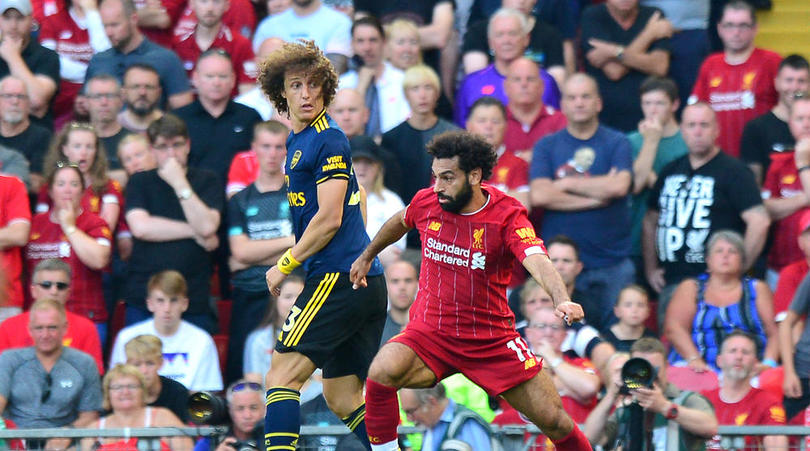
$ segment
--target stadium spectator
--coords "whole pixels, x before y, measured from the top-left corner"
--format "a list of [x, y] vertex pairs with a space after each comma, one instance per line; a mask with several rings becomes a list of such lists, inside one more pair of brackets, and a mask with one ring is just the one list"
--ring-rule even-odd
[[420, 36], [419, 29], [415, 22], [406, 18], [401, 18], [393, 21], [385, 26], [386, 47], [385, 51], [387, 61], [396, 68], [403, 72], [412, 66], [422, 63], [422, 55], [420, 47]]
[[631, 284], [621, 290], [613, 310], [618, 321], [603, 332], [603, 338], [610, 343], [618, 352], [629, 352], [633, 343], [642, 337], [656, 337], [655, 333], [644, 326], [650, 314], [649, 298], [646, 290], [639, 285]]
[[660, 172], [649, 197], [642, 228], [642, 248], [647, 280], [653, 288], [660, 293], [658, 304], [658, 325], [662, 325], [671, 293], [681, 280], [699, 275], [705, 271], [704, 249], [710, 234], [720, 229], [730, 229], [744, 234], [745, 259], [742, 267], [743, 271], [751, 266], [763, 248], [770, 221], [752, 174], [740, 161], [722, 153], [715, 142], [719, 132], [715, 113], [708, 104], [702, 102], [685, 108], [682, 117], [681, 132], [689, 153], [670, 163]]
[[596, 79], [604, 104], [599, 118], [603, 123], [624, 132], [634, 131], [643, 116], [638, 99], [638, 87], [648, 75], [666, 76], [670, 62], [669, 38], [673, 32], [672, 24], [655, 8], [639, 5], [639, 0], [608, 0], [603, 4], [593, 5], [585, 9], [581, 17], [582, 39], [582, 50], [585, 57], [585, 71]]
[[[608, 385], [607, 393], [587, 418], [584, 429], [591, 443], [613, 449], [619, 442], [625, 443], [625, 437], [619, 436], [619, 431], [626, 430], [630, 417], [623, 402], [630, 396], [647, 412], [654, 413], [653, 430], [648, 430], [644, 440], [648, 442], [652, 441], [655, 448], [665, 448], [667, 443], [683, 446], [687, 449], [703, 449], [706, 440], [716, 434], [718, 422], [710, 402], [702, 395], [689, 391], [681, 391], [667, 379], [666, 347], [656, 338], [642, 338], [635, 343], [631, 350], [631, 357], [647, 360], [657, 371], [652, 388], [638, 388], [633, 390], [631, 395], [622, 395], [619, 390], [623, 385], [621, 378], [613, 378], [612, 383]], [[677, 425], [675, 437], [670, 434], [667, 421], [674, 421]], [[615, 410], [612, 409], [620, 402], [621, 406]]]
[[150, 148], [149, 143], [147, 138], [141, 134], [131, 134], [122, 139], [119, 144], [117, 154], [123, 168], [126, 172], [127, 178], [138, 172], [148, 171], [156, 168], [157, 164], [155, 157]]
[[216, 234], [224, 204], [224, 190], [214, 174], [208, 171], [186, 167], [190, 146], [188, 132], [184, 122], [175, 116], [167, 114], [151, 124], [147, 132], [151, 149], [157, 163], [157, 169], [136, 173], [131, 176], [126, 193], [126, 219], [134, 238], [133, 248], [129, 263], [127, 281], [124, 290], [124, 299], [127, 304], [127, 325], [149, 318], [144, 303], [147, 281], [155, 273], [169, 269], [178, 270], [189, 283], [189, 308], [185, 315], [187, 320], [208, 331], [216, 331], [216, 322], [209, 300], [210, 280], [213, 269], [208, 253], [220, 244]]
[[365, 130], [369, 117], [369, 108], [365, 105], [363, 97], [357, 90], [349, 88], [344, 88], [337, 91], [334, 99], [329, 108], [329, 113], [337, 123], [346, 136], [351, 139], [353, 137], [365, 134]]
[[[72, 272], [70, 266], [66, 262], [56, 259], [42, 260], [34, 267], [31, 277], [30, 292], [33, 302], [46, 299], [57, 302], [64, 307], [69, 298]], [[102, 350], [95, 324], [84, 316], [66, 310], [67, 328], [65, 332], [64, 339], [68, 346], [86, 353], [95, 360], [99, 375], [104, 372], [104, 366], [102, 360]], [[0, 353], [8, 349], [27, 347], [33, 345], [33, 339], [29, 329], [30, 315], [29, 311], [11, 317], [0, 323]]]
[[741, 136], [746, 122], [765, 113], [777, 104], [778, 96], [774, 84], [781, 58], [777, 53], [767, 50], [755, 47], [754, 39], [758, 30], [755, 12], [751, 4], [743, 0], [733, 0], [725, 4], [721, 18], [717, 25], [717, 31], [723, 43], [723, 51], [708, 56], [702, 64], [688, 103], [699, 101], [708, 102], [716, 112], [720, 131], [718, 141], [720, 149], [732, 156], [739, 157]]
[[1, 145], [0, 146], [0, 175], [14, 176], [22, 181], [26, 189], [31, 185], [31, 177], [28, 160], [19, 152]]
[[800, 221], [803, 213], [810, 210], [810, 179], [807, 172], [810, 167], [810, 98], [801, 98], [793, 101], [789, 114], [788, 122], [791, 139], [796, 141], [793, 152], [775, 153], [771, 155], [771, 164], [767, 172], [762, 188], [763, 202], [773, 222], [771, 247], [768, 253], [767, 265], [768, 271], [767, 276], [770, 286], [776, 286], [779, 272], [790, 263], [803, 259], [804, 255], [795, 238], [800, 232]]
[[197, 99], [188, 105], [173, 112], [187, 124], [191, 147], [188, 159], [188, 166], [199, 169], [206, 169], [215, 173], [219, 176], [221, 186], [224, 192], [228, 169], [234, 156], [239, 152], [250, 149], [253, 136], [253, 126], [261, 120], [257, 112], [251, 108], [235, 102], [231, 99], [230, 94], [236, 80], [230, 55], [218, 49], [211, 49], [202, 53], [197, 62], [193, 78], [197, 93]]
[[[784, 397], [783, 401], [788, 422], [792, 423], [797, 414], [804, 412], [810, 401], [810, 363], [807, 356], [810, 351], [810, 324], [801, 320], [810, 310], [810, 277], [805, 276], [798, 288], [783, 321], [779, 323], [779, 339], [781, 356], [784, 373], [783, 385]], [[797, 341], [794, 329], [802, 328]]]
[[767, 112], [747, 122], [742, 133], [740, 158], [745, 161], [754, 173], [757, 182], [761, 185], [773, 158], [777, 158], [780, 153], [788, 151], [794, 146], [795, 140], [788, 126], [791, 108], [796, 98], [807, 92], [810, 85], [810, 64], [801, 56], [795, 54], [784, 58], [780, 64], [774, 83], [778, 96], [777, 104]]
[[164, 407], [170, 410], [185, 424], [189, 421], [188, 401], [189, 391], [183, 384], [167, 377], [157, 374], [163, 364], [162, 342], [157, 336], [145, 334], [134, 337], [125, 344], [126, 364], [131, 365], [137, 369], [143, 376], [145, 385], [144, 394], [144, 401], [149, 406]]
[[289, 130], [277, 121], [256, 124], [253, 147], [259, 167], [258, 178], [243, 190], [235, 194], [228, 202], [228, 236], [231, 252], [230, 263], [232, 290], [232, 307], [226, 379], [233, 381], [242, 377], [243, 352], [247, 335], [257, 327], [268, 304], [268, 293], [264, 275], [282, 255], [284, 251], [294, 245], [293, 227], [284, 179], [283, 166], [287, 152], [284, 143]]
[[[166, 428], [178, 428], [184, 425], [168, 408], [147, 406], [146, 398], [147, 388], [144, 377], [137, 368], [126, 364], [119, 364], [110, 369], [103, 379], [103, 390], [104, 408], [111, 413], [100, 418], [88, 427], [100, 429], [133, 428], [147, 428], [151, 427]], [[132, 437], [89, 437], [81, 440], [81, 450], [86, 451], [102, 449], [140, 449], [138, 438]], [[160, 449], [191, 449], [193, 445], [191, 438], [182, 436], [176, 436], [169, 438], [162, 438]]]
[[[29, 331], [33, 339], [33, 346], [7, 350], [0, 355], [0, 411], [20, 428], [56, 428], [66, 426], [85, 427], [96, 419], [101, 408], [101, 387], [98, 371], [92, 357], [80, 350], [62, 346], [67, 327], [64, 307], [57, 300], [43, 299], [33, 304], [30, 311]], [[31, 449], [40, 449], [43, 441], [29, 440], [26, 445]]]
[[52, 102], [52, 107], [55, 118], [55, 129], [60, 130], [62, 124], [69, 121], [74, 109], [74, 102], [84, 102], [77, 97], [82, 89], [88, 64], [94, 54], [111, 48], [111, 43], [105, 33], [98, 7], [98, 0], [87, 1], [73, 1], [64, 4], [62, 8], [58, 8], [55, 14], [46, 15], [40, 24], [39, 39], [42, 46], [56, 52], [59, 58], [59, 74], [61, 78], [58, 91]]
[[[386, 166], [384, 162], [383, 150], [368, 136], [356, 136], [349, 139], [350, 148], [352, 153], [352, 165], [359, 184], [366, 192], [366, 231], [369, 237], [373, 237], [390, 217], [405, 206], [399, 196], [385, 186], [384, 182]], [[399, 259], [406, 246], [406, 241], [404, 236], [401, 240], [385, 249], [379, 257], [384, 268]]]
[[[160, 102], [172, 108], [178, 108], [192, 102], [193, 96], [183, 66], [176, 54], [145, 37], [137, 26], [138, 16], [133, 0], [104, 0], [100, 6], [100, 12], [108, 38], [112, 44], [112, 48], [94, 55], [90, 61], [86, 73], [86, 81], [100, 73], [110, 74], [123, 81], [125, 88], [128, 84], [125, 75], [128, 68], [134, 64], [150, 64], [159, 75], [159, 84], [163, 97]], [[150, 86], [153, 92], [156, 86]]]
[[[775, 322], [780, 322], [784, 319], [797, 290], [800, 284], [810, 270], [808, 263], [810, 259], [810, 229], [810, 211], [805, 211], [799, 219], [799, 225], [796, 238], [798, 242], [798, 246], [802, 253], [802, 258], [786, 266], [780, 271], [778, 284], [774, 294], [774, 304]], [[801, 332], [800, 328], [797, 332]]]
[[[518, 10], [501, 8], [489, 20], [487, 35], [490, 49], [493, 56], [493, 63], [478, 71], [468, 74], [464, 79], [456, 94], [454, 117], [454, 122], [462, 127], [465, 123], [471, 106], [479, 98], [486, 95], [495, 97], [503, 103], [508, 102], [504, 89], [504, 82], [509, 65], [514, 61], [523, 56], [529, 42], [529, 25], [526, 16]], [[554, 78], [543, 69], [539, 70], [545, 88], [542, 92], [542, 101], [546, 104], [559, 108], [560, 93]]]
[[673, 348], [669, 358], [670, 363], [680, 366], [688, 366], [697, 372], [702, 372], [708, 369], [718, 371], [717, 358], [722, 340], [736, 328], [749, 333], [755, 338], [759, 349], [758, 356], [763, 355], [763, 364], [772, 367], [777, 366], [776, 361], [779, 357], [777, 331], [773, 313], [773, 296], [767, 285], [762, 281], [744, 276], [745, 249], [742, 236], [733, 231], [721, 230], [711, 234], [706, 246], [706, 272], [696, 277], [683, 280], [675, 290], [667, 308], [663, 332]]
[[157, 336], [163, 344], [163, 365], [157, 373], [181, 383], [190, 391], [198, 391], [202, 390], [217, 391], [223, 389], [216, 347], [212, 338], [206, 331], [182, 319], [182, 315], [189, 306], [186, 281], [179, 272], [170, 270], [157, 273], [149, 279], [147, 287], [148, 293], [146, 301], [147, 307], [152, 314], [151, 318], [124, 328], [117, 334], [110, 358], [110, 368], [127, 360], [125, 346], [130, 340], [140, 335], [148, 334]]
[[495, 149], [498, 159], [493, 169], [492, 176], [487, 182], [521, 202], [525, 207], [530, 208], [529, 201], [529, 185], [528, 174], [529, 168], [527, 162], [512, 153], [507, 152], [503, 141], [506, 128], [506, 111], [503, 105], [499, 100], [489, 96], [479, 98], [472, 106], [466, 124], [466, 130], [482, 137]]
[[49, 211], [37, 214], [32, 220], [30, 238], [24, 252], [28, 272], [32, 273], [34, 267], [41, 261], [52, 258], [60, 259], [68, 263], [71, 269], [73, 286], [65, 308], [88, 318], [95, 323], [101, 342], [105, 342], [108, 316], [102, 290], [102, 272], [110, 262], [112, 234], [104, 219], [81, 206], [85, 191], [84, 177], [80, 169], [74, 165], [61, 162], [48, 175], [49, 194], [53, 207]]
[[[57, 168], [59, 162], [75, 164], [81, 172], [85, 184], [81, 199], [81, 208], [102, 218], [113, 232], [119, 223], [120, 215], [124, 200], [120, 184], [108, 177], [106, 153], [93, 126], [86, 123], [72, 122], [61, 130], [55, 137], [44, 159], [45, 173], [46, 177], [50, 177], [50, 172]], [[36, 208], [37, 214], [49, 211], [54, 204], [58, 204], [57, 200], [48, 195], [52, 185], [48, 183], [41, 188]]]
[[123, 92], [124, 110], [118, 113], [118, 122], [126, 129], [134, 133], [145, 133], [150, 124], [163, 116], [164, 112], [159, 104], [162, 93], [159, 73], [148, 63], [136, 63], [127, 68], [123, 77]]
[[[263, 93], [258, 85], [254, 85], [253, 88], [236, 97], [234, 101], [251, 108], [257, 111], [264, 121], [275, 119], [289, 127], [289, 118], [279, 113], [276, 109]], [[272, 37], [264, 40], [261, 44], [256, 52], [255, 61], [255, 67], [259, 67], [267, 58], [272, 52], [282, 47], [284, 41], [276, 37]]]
[[[234, 156], [230, 166], [226, 188], [226, 194], [228, 198], [243, 190], [257, 179], [261, 170], [257, 156], [256, 149], [260, 148], [282, 150], [286, 153], [286, 140], [289, 134], [289, 127], [279, 121], [272, 120], [265, 122], [255, 123], [253, 133], [253, 139], [250, 150], [238, 153]], [[279, 166], [283, 168], [284, 157]]]
[[639, 122], [637, 131], [628, 134], [633, 153], [633, 177], [631, 209], [631, 228], [632, 256], [635, 266], [637, 280], [643, 280], [644, 270], [641, 245], [642, 225], [650, 192], [663, 168], [672, 161], [687, 154], [687, 146], [683, 139], [675, 114], [679, 107], [678, 88], [672, 80], [659, 77], [648, 77], [640, 87], [640, 103], [644, 118]]
[[137, 19], [136, 23], [139, 30], [149, 39], [159, 45], [166, 48], [171, 48], [172, 40], [172, 32], [174, 27], [179, 25], [179, 18], [187, 2], [179, 0], [160, 0], [156, 1], [138, 0], [134, 0], [134, 10], [137, 14]]
[[402, 86], [404, 72], [385, 60], [385, 33], [379, 20], [371, 16], [364, 16], [354, 22], [351, 28], [355, 67], [339, 77], [339, 88], [354, 88], [364, 98], [364, 102], [369, 112], [369, 118], [366, 123], [365, 135], [377, 139], [409, 117], [410, 108], [405, 98]]
[[[231, 4], [230, 0], [212, 0], [208, 1], [190, 0], [189, 5], [198, 19], [196, 26], [188, 32], [174, 37], [172, 48], [178, 55], [188, 76], [192, 78], [194, 70], [202, 54], [213, 49], [220, 49], [228, 52], [236, 80], [231, 92], [232, 97], [249, 90], [254, 87], [257, 67], [254, 58], [254, 54], [250, 41], [238, 31], [231, 28], [223, 22], [223, 18]], [[200, 81], [195, 80], [195, 86]]]
[[594, 79], [584, 73], [570, 76], [564, 85], [562, 107], [568, 123], [567, 128], [543, 138], [535, 145], [530, 172], [532, 206], [544, 208], [542, 235], [550, 237], [564, 233], [577, 243], [584, 269], [577, 278], [577, 286], [594, 305], [596, 314], [589, 315], [589, 323], [600, 330], [609, 326], [613, 319], [611, 311], [620, 289], [634, 281], [634, 268], [629, 256], [631, 251], [628, 194], [631, 184], [631, 151], [629, 142], [624, 135], [601, 124], [598, 114], [602, 108], [602, 102]]
[[22, 181], [16, 177], [0, 173], [0, 269], [3, 273], [2, 282], [0, 289], [5, 295], [0, 311], [0, 318], [4, 319], [21, 313], [24, 302], [24, 298], [22, 274], [22, 250], [27, 243], [29, 238], [31, 225], [31, 213], [26, 188]]
[[507, 100], [506, 107], [507, 115], [504, 139], [506, 150], [530, 162], [533, 147], [542, 137], [565, 128], [567, 121], [564, 114], [553, 107], [544, 103], [542, 97], [545, 88], [543, 79], [539, 74], [539, 69], [537, 64], [526, 58], [519, 58], [509, 65], [504, 83], [504, 90]]
[[[401, 407], [408, 419], [418, 425], [426, 428], [422, 449], [429, 451], [439, 451], [443, 449], [443, 443], [447, 440], [460, 440], [469, 445], [471, 449], [478, 451], [488, 451], [492, 450], [490, 438], [491, 432], [486, 421], [476, 413], [448, 398], [444, 384], [440, 382], [433, 387], [420, 389], [405, 388], [399, 391]], [[453, 424], [454, 420], [461, 424]], [[451, 424], [455, 430], [450, 430]]]
[[51, 103], [59, 85], [59, 57], [54, 51], [44, 47], [32, 39], [33, 24], [31, 0], [7, 0], [0, 4], [0, 32], [2, 33], [4, 45], [0, 49], [0, 78], [11, 75], [23, 82], [28, 95], [30, 113], [35, 120], [47, 128], [52, 128]]
[[0, 79], [0, 145], [17, 151], [23, 155], [29, 163], [31, 183], [29, 187], [30, 192], [37, 193], [44, 182], [43, 173], [43, 161], [44, 155], [50, 144], [52, 133], [46, 128], [30, 121], [31, 107], [31, 102], [26, 85], [23, 79], [12, 76], [7, 76]]
[[418, 287], [418, 273], [416, 267], [410, 262], [403, 260], [399, 260], [388, 265], [385, 272], [389, 307], [380, 345], [384, 345], [390, 338], [402, 331], [409, 321], [409, 310], [415, 300]]
[[571, 351], [564, 352], [562, 346], [566, 336], [566, 329], [563, 319], [557, 316], [552, 306], [546, 306], [528, 313], [527, 319], [528, 323], [525, 330], [526, 338], [531, 350], [544, 361], [544, 369], [549, 371], [555, 387], [561, 398], [565, 410], [575, 422], [580, 424], [584, 422], [590, 412], [597, 405], [597, 395], [601, 386], [601, 380], [592, 362], [586, 358], [580, 357]]
[[[779, 398], [763, 389], [752, 387], [751, 380], [757, 372], [755, 367], [758, 365], [756, 340], [745, 332], [734, 331], [723, 340], [717, 359], [718, 368], [722, 369], [720, 387], [702, 394], [712, 403], [719, 424], [737, 426], [753, 425], [762, 426], [784, 426], [786, 422], [785, 411]], [[768, 435], [764, 436], [745, 436], [746, 449], [759, 449], [776, 450], [788, 448], [788, 438], [783, 435]], [[713, 441], [715, 445], [719, 445], [719, 437], [715, 436]]]
[[293, 42], [297, 39], [313, 40], [316, 46], [322, 50], [334, 65], [337, 73], [343, 73], [347, 67], [348, 58], [352, 55], [351, 44], [351, 20], [345, 15], [324, 4], [321, 0], [292, 0], [292, 7], [278, 14], [267, 17], [259, 24], [253, 36], [253, 50], [257, 52], [260, 44], [270, 37], [277, 37], [282, 39], [286, 42]]
[[90, 121], [94, 128], [106, 153], [106, 159], [108, 163], [108, 174], [110, 178], [120, 182], [126, 181], [126, 172], [122, 167], [117, 155], [118, 146], [122, 139], [131, 133], [118, 122], [117, 117], [123, 106], [121, 85], [116, 78], [110, 75], [98, 75], [87, 81], [85, 91], [85, 96], [87, 100]]
[[[514, 9], [525, 15], [530, 29], [528, 46], [525, 51], [525, 57], [545, 69], [552, 76], [558, 85], [562, 84], [566, 76], [566, 72], [563, 51], [563, 38], [556, 28], [540, 20], [533, 13], [537, 0], [522, 1], [518, 0], [506, 0], [501, 2], [501, 8]], [[492, 58], [486, 37], [487, 37], [488, 20], [479, 20], [469, 26], [466, 32], [462, 48], [462, 60], [465, 74], [468, 74], [483, 69], [492, 62]]]
[[[227, 402], [230, 419], [228, 431], [216, 449], [234, 449], [237, 442], [250, 444], [252, 448], [259, 449], [263, 443], [263, 432], [262, 423], [264, 411], [264, 390], [262, 384], [241, 379], [236, 381], [227, 388], [225, 396]], [[195, 446], [193, 451], [210, 451], [214, 444], [208, 436], [199, 440]]]

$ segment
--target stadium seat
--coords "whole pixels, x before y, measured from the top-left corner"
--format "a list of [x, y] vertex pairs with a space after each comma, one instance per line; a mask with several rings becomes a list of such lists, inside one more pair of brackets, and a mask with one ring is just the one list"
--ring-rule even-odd
[[220, 370], [224, 377], [228, 353], [229, 336], [225, 334], [220, 333], [212, 336], [215, 343], [217, 350], [219, 361]]
[[230, 335], [231, 314], [232, 310], [232, 300], [216, 300], [217, 306], [217, 313], [218, 319], [219, 333], [228, 336]]

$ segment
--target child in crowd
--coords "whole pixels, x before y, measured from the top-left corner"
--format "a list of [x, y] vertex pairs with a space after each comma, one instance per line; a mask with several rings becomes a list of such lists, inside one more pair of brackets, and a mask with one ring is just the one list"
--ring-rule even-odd
[[632, 345], [635, 341], [643, 337], [656, 337], [655, 333], [645, 327], [645, 323], [650, 314], [648, 294], [645, 289], [638, 285], [632, 284], [623, 288], [620, 292], [614, 307], [614, 313], [619, 321], [603, 332], [603, 338], [614, 346], [619, 352], [629, 352]]

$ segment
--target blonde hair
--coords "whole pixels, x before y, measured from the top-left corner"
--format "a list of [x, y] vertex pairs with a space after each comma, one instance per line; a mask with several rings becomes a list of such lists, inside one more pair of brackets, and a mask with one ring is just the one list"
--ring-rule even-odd
[[439, 78], [435, 71], [427, 65], [421, 64], [417, 64], [407, 69], [404, 74], [403, 85], [403, 89], [406, 90], [414, 86], [420, 82], [427, 81], [436, 89], [437, 93], [442, 91]]
[[[58, 314], [63, 323], [66, 322], [66, 313], [64, 305], [58, 301], [49, 298], [46, 298], [35, 301], [31, 306], [29, 312], [51, 310], [55, 310]], [[29, 318], [33, 318], [32, 314]]]
[[121, 153], [123, 148], [128, 145], [135, 142], [139, 142], [145, 144], [148, 150], [150, 145], [148, 140], [143, 134], [137, 133], [133, 133], [125, 136], [118, 144], [116, 151], [116, 154], [120, 160], [121, 158]]
[[125, 352], [127, 360], [141, 358], [158, 357], [162, 359], [162, 342], [158, 336], [147, 334], [139, 335], [125, 343]]
[[170, 297], [177, 296], [181, 296], [185, 297], [187, 294], [187, 284], [185, 279], [182, 274], [174, 270], [167, 270], [155, 274], [150, 277], [147, 286], [147, 295], [156, 289], [160, 290], [166, 295]]
[[146, 389], [145, 379], [140, 371], [132, 365], [126, 364], [117, 364], [107, 372], [103, 379], [103, 407], [106, 411], [112, 409], [110, 402], [109, 390], [113, 380], [117, 378], [131, 377], [137, 380], [142, 391], [141, 400], [145, 404], [144, 396]]

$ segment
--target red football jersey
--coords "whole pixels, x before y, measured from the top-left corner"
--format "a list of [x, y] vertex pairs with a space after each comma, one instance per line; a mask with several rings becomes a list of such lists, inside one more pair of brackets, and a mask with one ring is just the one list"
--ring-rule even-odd
[[422, 262], [417, 297], [410, 311], [410, 321], [424, 324], [441, 333], [463, 338], [498, 336], [506, 330], [514, 330], [514, 316], [507, 303], [506, 290], [515, 263], [533, 254], [546, 254], [545, 248], [528, 219], [526, 209], [515, 199], [488, 185], [482, 185], [489, 199], [480, 210], [469, 214], [455, 214], [442, 209], [432, 188], [421, 189], [413, 198], [405, 213], [406, 226], [418, 229], [422, 243]]
[[[217, 48], [225, 50], [229, 53], [236, 78], [236, 84], [232, 92], [232, 97], [238, 94], [238, 84], [255, 83], [257, 70], [251, 43], [244, 36], [233, 32], [227, 25], [222, 25], [215, 39], [210, 48]], [[204, 52], [198, 45], [195, 38], [194, 29], [183, 35], [174, 37], [172, 47], [181, 60], [189, 78], [191, 78], [198, 58]]]
[[[799, 249], [797, 239], [800, 229], [799, 221], [802, 215], [807, 209], [803, 208], [784, 218], [774, 221], [772, 228], [773, 243], [769, 252], [767, 263], [769, 268], [779, 271], [785, 266], [795, 261], [804, 259], [804, 253]], [[804, 195], [802, 186], [794, 159], [794, 151], [776, 154], [772, 154], [771, 158], [772, 162], [768, 169], [762, 188], [763, 199], [771, 198], [776, 199], [787, 198]]]
[[[173, 33], [173, 28], [177, 24], [186, 4], [186, 0], [160, 0], [161, 5], [164, 7], [169, 17], [170, 23], [169, 27], [164, 29], [149, 27], [139, 27], [142, 33], [150, 40], [166, 48], [171, 48]], [[147, 0], [133, 0], [137, 10], [143, 8], [147, 5]]]
[[[86, 317], [97, 323], [106, 321], [107, 315], [102, 288], [102, 271], [93, 270], [80, 261], [67, 238], [64, 234], [59, 224], [51, 221], [50, 212], [38, 214], [33, 218], [29, 243], [25, 249], [25, 258], [29, 275], [38, 262], [46, 259], [55, 258], [61, 259], [69, 264], [72, 270], [71, 287], [71, 294], [65, 309]], [[85, 210], [76, 219], [76, 227], [103, 245], [110, 246], [111, 238], [111, 232], [104, 220], [92, 213]]]
[[746, 62], [736, 65], [731, 65], [727, 63], [723, 52], [713, 54], [705, 59], [700, 69], [690, 100], [701, 100], [709, 103], [717, 114], [720, 131], [718, 143], [722, 150], [733, 156], [738, 157], [740, 153], [740, 141], [744, 126], [748, 121], [765, 113], [777, 103], [778, 95], [774, 86], [774, 81], [781, 59], [780, 55], [774, 52], [762, 49], [755, 49]]
[[[255, 12], [250, 0], [231, 0], [229, 9], [222, 18], [222, 23], [226, 25], [232, 30], [240, 34], [250, 40], [255, 29], [257, 24]], [[173, 30], [174, 36], [181, 36], [193, 31], [198, 22], [197, 17], [187, 3], [182, 13]]]
[[[5, 227], [13, 223], [21, 221], [30, 223], [31, 217], [27, 192], [25, 185], [16, 177], [5, 175], [0, 175], [0, 228]], [[22, 261], [21, 248], [16, 246], [0, 251], [0, 267], [3, 271], [8, 285], [6, 291], [8, 293], [7, 306], [23, 307], [24, 297], [23, 286], [21, 281], [22, 271]]]
[[[91, 187], [87, 187], [84, 192], [80, 204], [81, 208], [94, 214], [99, 215], [104, 204], [116, 204], [120, 206], [120, 210], [118, 220], [115, 229], [116, 234], [124, 230], [128, 231], [124, 217], [124, 199], [120, 183], [110, 178], [105, 187], [104, 192], [99, 195]], [[52, 203], [49, 193], [49, 187], [46, 183], [40, 190], [37, 197], [36, 213], [43, 213], [49, 211]]]
[[251, 150], [236, 153], [232, 160], [230, 168], [228, 173], [226, 191], [229, 194], [238, 192], [245, 188], [256, 180], [258, 176], [260, 168], [255, 152]]
[[547, 135], [558, 131], [566, 127], [567, 123], [567, 118], [559, 111], [550, 106], [546, 105], [541, 109], [540, 113], [531, 126], [527, 127], [515, 118], [510, 109], [507, 106], [507, 121], [504, 142], [507, 152], [513, 153], [520, 151], [532, 151], [536, 143], [542, 138]]
[[510, 152], [504, 151], [499, 157], [495, 166], [492, 171], [492, 175], [487, 182], [493, 185], [503, 191], [523, 191], [528, 192], [529, 188], [529, 167], [526, 161]]
[[[721, 399], [718, 388], [702, 393], [713, 404], [719, 425], [731, 425], [735, 426], [750, 425], [778, 426], [786, 424], [785, 411], [780, 400], [770, 393], [758, 388], [752, 388], [743, 399], [735, 403], [727, 403]], [[746, 451], [761, 449], [761, 437], [746, 436]]]

